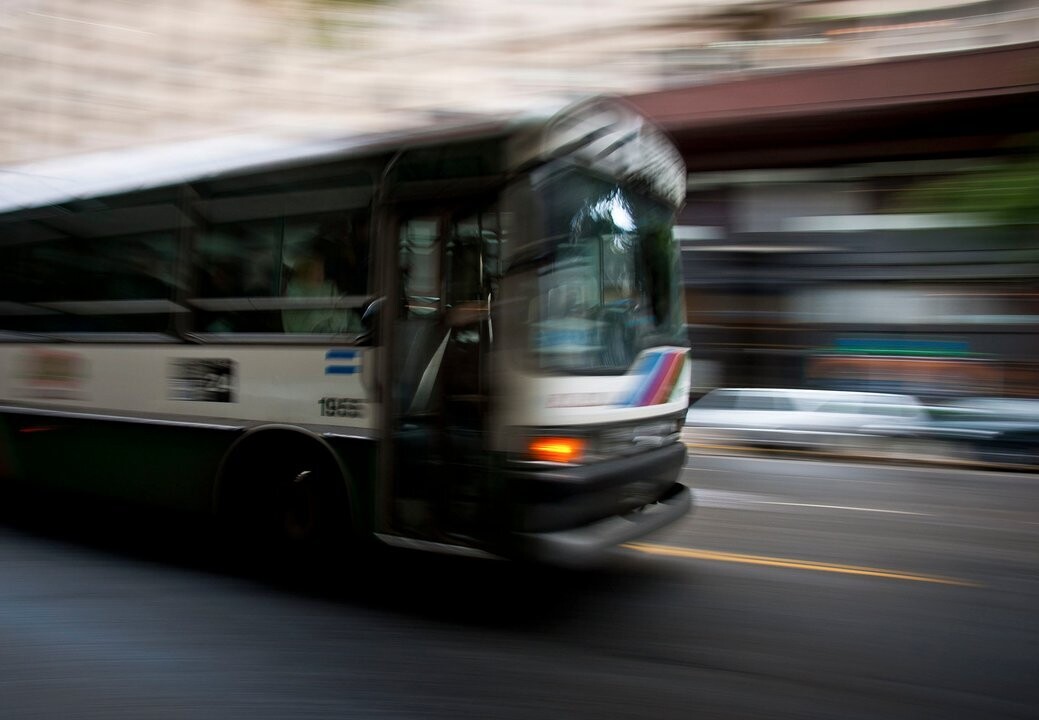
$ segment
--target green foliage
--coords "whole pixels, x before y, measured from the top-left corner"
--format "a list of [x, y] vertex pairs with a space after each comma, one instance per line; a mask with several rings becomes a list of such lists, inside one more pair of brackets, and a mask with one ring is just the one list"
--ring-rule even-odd
[[998, 162], [951, 176], [924, 182], [906, 191], [897, 204], [900, 211], [926, 213], [976, 213], [986, 216], [998, 224], [1039, 223], [1039, 135], [1022, 139], [1023, 152]]

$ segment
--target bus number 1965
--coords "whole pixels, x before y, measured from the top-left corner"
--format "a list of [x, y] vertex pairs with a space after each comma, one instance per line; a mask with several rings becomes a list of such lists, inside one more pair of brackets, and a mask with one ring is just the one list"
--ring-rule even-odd
[[363, 415], [363, 400], [347, 398], [325, 397], [319, 400], [320, 414], [327, 417], [338, 417], [357, 418]]

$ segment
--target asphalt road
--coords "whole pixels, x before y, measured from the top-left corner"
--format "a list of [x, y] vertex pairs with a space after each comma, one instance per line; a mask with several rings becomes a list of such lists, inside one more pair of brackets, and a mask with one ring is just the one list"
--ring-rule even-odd
[[206, 535], [159, 519], [101, 515], [88, 508], [31, 516], [8, 509], [0, 530], [0, 718], [641, 718], [1039, 718], [1039, 475], [747, 458], [692, 457], [684, 479], [695, 488], [699, 507], [686, 521], [618, 554], [605, 568], [579, 573], [520, 568], [509, 563], [399, 552], [378, 553], [366, 566], [327, 584], [226, 567], [206, 552]]

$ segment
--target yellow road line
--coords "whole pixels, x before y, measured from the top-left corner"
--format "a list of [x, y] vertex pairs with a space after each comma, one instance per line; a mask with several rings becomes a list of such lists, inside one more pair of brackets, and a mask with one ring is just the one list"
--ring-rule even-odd
[[869, 567], [835, 564], [804, 560], [740, 554], [642, 543], [629, 543], [622, 547], [640, 552], [656, 555], [723, 562], [738, 563], [864, 576], [969, 587], [982, 587], [979, 583], [953, 578], [926, 575]]

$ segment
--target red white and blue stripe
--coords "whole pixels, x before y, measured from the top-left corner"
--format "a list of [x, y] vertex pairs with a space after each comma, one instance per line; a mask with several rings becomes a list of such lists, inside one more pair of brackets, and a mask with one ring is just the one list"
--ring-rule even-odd
[[665, 403], [669, 400], [681, 375], [686, 359], [686, 350], [679, 348], [663, 348], [646, 352], [638, 359], [628, 374], [640, 378], [628, 399], [620, 404], [630, 407], [646, 406]]

